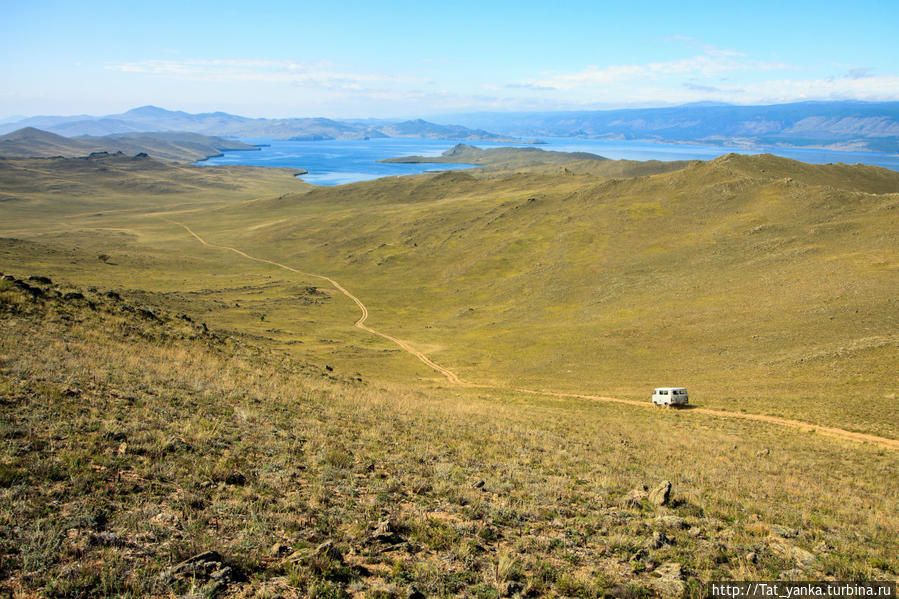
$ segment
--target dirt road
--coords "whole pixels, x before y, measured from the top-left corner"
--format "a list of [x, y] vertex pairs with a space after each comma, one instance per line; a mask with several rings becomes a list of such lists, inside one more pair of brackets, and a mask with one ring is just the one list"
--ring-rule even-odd
[[[552, 397], [582, 399], [625, 404], [637, 407], [659, 409], [650, 402], [590, 395], [505, 387], [474, 383], [466, 381], [447, 368], [436, 363], [415, 348], [408, 342], [365, 325], [370, 312], [360, 299], [351, 293], [334, 279], [324, 275], [303, 271], [275, 261], [252, 256], [236, 248], [208, 242], [183, 223], [164, 217], [159, 218], [181, 227], [201, 243], [206, 246], [233, 252], [249, 260], [268, 264], [301, 275], [326, 281], [357, 305], [361, 312], [360, 318], [354, 323], [355, 327], [394, 343], [443, 376], [452, 384], [463, 387], [513, 391], [528, 394]], [[899, 440], [882, 437], [768, 415], [726, 411], [708, 408], [692, 407], [689, 413], [699, 413], [719, 417], [743, 419], [774, 424], [800, 430], [812, 431], [828, 436], [873, 444], [890, 449], [899, 449]]]

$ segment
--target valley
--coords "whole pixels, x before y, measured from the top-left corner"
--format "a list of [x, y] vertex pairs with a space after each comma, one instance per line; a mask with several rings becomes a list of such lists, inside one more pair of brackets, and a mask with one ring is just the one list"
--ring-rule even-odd
[[[0, 267], [4, 330], [0, 368], [4, 412], [0, 529], [20, 550], [3, 545], [7, 589], [41, 589], [65, 595], [100, 583], [140, 596], [190, 590], [178, 563], [210, 549], [209, 572], [230, 572], [194, 580], [210, 594], [396, 595], [416, 591], [425, 595], [700, 596], [709, 579], [793, 576], [884, 579], [897, 573], [896, 453], [899, 421], [895, 382], [899, 174], [878, 167], [805, 164], [764, 154], [671, 164], [603, 160], [518, 149], [477, 170], [388, 178], [334, 187], [307, 186], [289, 169], [183, 166], [113, 155], [83, 159], [4, 160], [0, 167]], [[648, 393], [662, 383], [688, 386], [692, 410], [652, 409]], [[658, 504], [648, 492], [666, 480], [672, 496]], [[91, 488], [104, 488], [106, 509], [88, 498]], [[51, 526], [47, 502], [56, 501], [64, 514]], [[28, 578], [40, 561], [49, 569]]]

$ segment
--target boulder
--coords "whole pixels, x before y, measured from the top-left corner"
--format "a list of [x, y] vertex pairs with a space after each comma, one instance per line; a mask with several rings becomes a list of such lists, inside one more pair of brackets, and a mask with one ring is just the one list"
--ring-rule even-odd
[[651, 503], [661, 506], [668, 504], [670, 498], [670, 494], [672, 486], [670, 481], [663, 481], [649, 492], [648, 498]]

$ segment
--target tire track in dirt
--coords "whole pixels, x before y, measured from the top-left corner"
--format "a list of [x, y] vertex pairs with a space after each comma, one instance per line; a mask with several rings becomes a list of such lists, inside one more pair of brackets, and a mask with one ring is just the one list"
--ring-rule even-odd
[[[335, 280], [325, 275], [303, 271], [272, 260], [252, 256], [237, 248], [208, 242], [183, 223], [161, 216], [159, 218], [182, 228], [202, 244], [209, 247], [230, 251], [249, 260], [268, 264], [301, 275], [326, 281], [341, 293], [354, 302], [361, 311], [361, 315], [354, 325], [355, 327], [394, 343], [443, 376], [452, 384], [468, 388], [490, 389], [551, 397], [589, 400], [623, 404], [643, 408], [657, 408], [652, 403], [642, 401], [593, 395], [559, 392], [473, 383], [461, 378], [451, 370], [436, 363], [406, 341], [373, 328], [365, 324], [370, 314], [364, 303]], [[899, 440], [827, 426], [813, 424], [796, 420], [760, 414], [754, 414], [699, 407], [690, 407], [689, 412], [719, 417], [749, 420], [774, 424], [790, 428], [815, 432], [827, 436], [859, 442], [866, 442], [886, 448], [899, 450]]]
[[424, 354], [416, 349], [406, 341], [375, 329], [365, 324], [369, 316], [368, 310], [361, 300], [350, 292], [334, 279], [324, 275], [303, 271], [272, 260], [252, 256], [236, 248], [207, 242], [186, 225], [168, 218], [159, 217], [168, 222], [180, 226], [201, 243], [206, 246], [230, 251], [250, 260], [269, 264], [297, 274], [326, 281], [357, 305], [361, 312], [360, 318], [354, 323], [355, 327], [392, 342], [414, 356], [429, 367], [446, 377], [449, 382], [459, 386], [472, 387], [487, 387], [465, 381], [450, 370], [434, 362]]

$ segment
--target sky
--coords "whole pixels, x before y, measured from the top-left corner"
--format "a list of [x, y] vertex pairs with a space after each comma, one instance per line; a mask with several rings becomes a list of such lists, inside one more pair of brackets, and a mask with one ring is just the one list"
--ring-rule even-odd
[[230, 2], [226, 1], [76, 2], [0, 0], [0, 117], [41, 115], [112, 114], [147, 104], [191, 112], [221, 111], [256, 117], [406, 118], [476, 111], [530, 111], [662, 106], [698, 102], [765, 104], [807, 100], [899, 101], [899, 0], [790, 0], [741, 2], [641, 1], [542, 1], [370, 2]]

